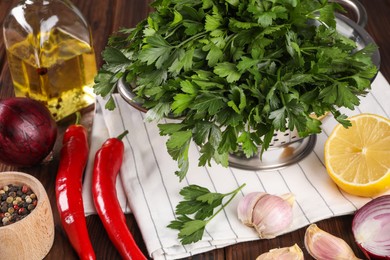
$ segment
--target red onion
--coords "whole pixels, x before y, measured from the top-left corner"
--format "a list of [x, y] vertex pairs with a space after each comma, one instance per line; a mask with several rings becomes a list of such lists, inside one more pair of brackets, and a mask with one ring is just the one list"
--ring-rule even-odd
[[374, 199], [363, 206], [355, 213], [352, 224], [352, 228], [353, 234], [358, 245], [362, 250], [368, 259], [390, 259], [390, 195], [384, 195]]
[[0, 161], [6, 164], [16, 166], [33, 166], [43, 161], [51, 152], [55, 143], [57, 134], [57, 126], [48, 109], [42, 104], [32, 99], [19, 97], [21, 98], [9, 98], [0, 100]]

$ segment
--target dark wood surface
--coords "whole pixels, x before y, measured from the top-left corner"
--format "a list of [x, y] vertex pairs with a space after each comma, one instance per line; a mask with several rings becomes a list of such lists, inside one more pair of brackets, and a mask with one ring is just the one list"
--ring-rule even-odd
[[[81, 11], [91, 25], [97, 57], [99, 67], [102, 63], [101, 52], [104, 48], [110, 35], [122, 27], [133, 27], [151, 11], [148, 0], [72, 0]], [[58, 124], [59, 132], [53, 155], [54, 159], [49, 163], [29, 168], [18, 168], [0, 164], [0, 171], [17, 170], [27, 172], [37, 177], [44, 185], [51, 200], [55, 223], [55, 240], [51, 250], [45, 259], [65, 259], [69, 260], [77, 258], [60, 224], [55, 202], [54, 183], [58, 164], [60, 144], [65, 129], [70, 124], [70, 120], [64, 120]], [[305, 228], [270, 240], [262, 240], [238, 244], [191, 257], [190, 259], [254, 259], [260, 254], [273, 248], [287, 246], [297, 243], [303, 250], [305, 254], [305, 259], [312, 259], [307, 253], [303, 243]], [[379, 46], [381, 55], [381, 71], [387, 80], [390, 81], [390, 0], [361, 0], [368, 13], [368, 22], [366, 29], [371, 35]], [[87, 221], [93, 246], [99, 259], [121, 259], [108, 238], [100, 221], [97, 216], [88, 216]], [[365, 258], [354, 242], [351, 230], [352, 216], [343, 216], [318, 222], [319, 227], [331, 233], [344, 239], [353, 249], [360, 258]], [[0, 37], [0, 98], [12, 97], [14, 93], [6, 59], [3, 37], [1, 32]], [[126, 217], [128, 225], [141, 249], [147, 254], [142, 237], [133, 216], [129, 213]], [[5, 16], [17, 0], [0, 0], [0, 23], [2, 23]], [[91, 129], [93, 118], [93, 108], [83, 110], [82, 124]]]

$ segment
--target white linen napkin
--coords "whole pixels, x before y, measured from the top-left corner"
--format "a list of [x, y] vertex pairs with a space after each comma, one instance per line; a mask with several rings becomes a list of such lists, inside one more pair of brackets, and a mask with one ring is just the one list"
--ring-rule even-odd
[[[174, 173], [178, 164], [168, 155], [165, 144], [167, 138], [160, 136], [156, 123], [144, 123], [144, 114], [128, 105], [118, 94], [114, 96], [117, 107], [114, 111], [104, 110], [105, 101], [98, 97], [96, 104], [96, 112], [92, 129], [90, 159], [87, 166], [83, 189], [85, 214], [95, 214], [95, 210], [91, 197], [91, 177], [94, 154], [106, 138], [119, 136], [126, 128], [130, 133], [123, 139], [125, 146], [125, 156], [117, 184], [118, 195], [125, 213], [132, 211], [136, 219], [151, 257], [155, 259], [177, 259], [241, 242], [259, 239], [254, 230], [244, 225], [238, 220], [236, 210], [239, 199], [246, 194], [253, 191], [264, 191], [271, 194], [280, 195], [290, 192], [294, 193], [296, 200], [293, 209], [294, 218], [292, 226], [286, 232], [292, 231], [318, 221], [336, 216], [351, 214], [371, 199], [350, 195], [340, 190], [329, 178], [324, 166], [323, 151], [325, 141], [337, 123], [331, 116], [323, 120], [322, 133], [318, 135], [314, 150], [305, 159], [293, 165], [279, 170], [269, 171], [249, 171], [230, 167], [226, 168], [216, 165], [209, 167], [197, 167], [199, 153], [196, 146], [192, 145], [190, 151], [190, 167], [186, 177], [181, 183]], [[235, 189], [245, 182], [246, 184], [241, 193], [219, 214], [207, 226], [202, 240], [190, 245], [182, 246], [177, 238], [177, 231], [166, 227], [175, 218], [174, 212], [176, 206], [182, 199], [179, 193], [180, 189], [190, 184], [203, 186], [214, 192], [226, 193]], [[390, 118], [390, 86], [380, 72], [372, 85], [372, 91], [365, 97], [361, 99], [361, 105], [353, 111], [342, 111], [348, 115], [363, 113], [374, 113]]]

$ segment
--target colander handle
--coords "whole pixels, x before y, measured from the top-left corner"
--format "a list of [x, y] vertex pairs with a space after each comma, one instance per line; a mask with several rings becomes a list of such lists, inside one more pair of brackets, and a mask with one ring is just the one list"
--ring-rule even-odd
[[363, 28], [367, 25], [368, 16], [365, 8], [362, 3], [358, 0], [331, 0], [334, 2], [341, 4], [342, 6], [349, 7], [349, 9], [354, 11], [356, 15], [357, 19], [356, 23]]

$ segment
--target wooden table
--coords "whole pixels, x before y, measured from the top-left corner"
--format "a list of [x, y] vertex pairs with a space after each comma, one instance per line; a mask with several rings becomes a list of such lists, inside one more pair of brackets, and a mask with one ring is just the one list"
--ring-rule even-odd
[[[91, 26], [94, 40], [94, 45], [97, 55], [98, 67], [102, 64], [101, 52], [104, 48], [110, 35], [122, 27], [133, 27], [142, 19], [146, 17], [150, 8], [147, 0], [84, 0], [80, 1], [72, 0], [85, 16]], [[46, 188], [52, 205], [55, 223], [55, 239], [53, 247], [45, 259], [78, 259], [69, 242], [60, 224], [55, 202], [54, 184], [58, 163], [60, 144], [65, 129], [71, 122], [65, 120], [58, 124], [59, 133], [53, 154], [54, 158], [50, 163], [29, 168], [18, 168], [0, 164], [0, 171], [18, 170], [30, 173], [38, 178]], [[305, 259], [312, 259], [304, 248], [303, 240], [305, 228], [296, 231], [271, 240], [263, 240], [238, 244], [195, 256], [190, 259], [254, 259], [261, 253], [276, 247], [290, 246], [293, 242], [298, 244], [303, 250], [305, 254]], [[389, 14], [390, 8], [390, 0], [361, 0], [368, 12], [368, 22], [366, 29], [371, 35], [379, 46], [382, 60], [381, 71], [389, 82], [390, 80], [390, 18]], [[121, 259], [108, 238], [100, 221], [97, 216], [88, 216], [87, 221], [93, 246], [99, 259]], [[357, 255], [362, 258], [364, 257], [354, 242], [351, 230], [351, 224], [352, 216], [343, 216], [322, 221], [317, 224], [323, 229], [346, 240], [350, 244]], [[12, 83], [7, 64], [2, 34], [0, 34], [0, 98], [10, 97], [14, 95]], [[129, 213], [126, 217], [128, 225], [141, 249], [147, 254], [142, 237], [133, 216]], [[16, 0], [0, 0], [0, 24], [13, 5], [18, 1]], [[93, 108], [83, 110], [82, 124], [91, 129], [93, 118]]]

